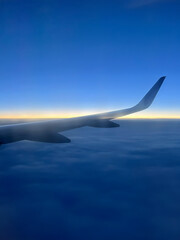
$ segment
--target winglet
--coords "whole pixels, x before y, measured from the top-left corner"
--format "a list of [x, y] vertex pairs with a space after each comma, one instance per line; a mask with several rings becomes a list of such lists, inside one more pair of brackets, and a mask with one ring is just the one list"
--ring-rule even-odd
[[108, 120], [114, 119], [118, 117], [120, 117], [131, 114], [137, 112], [141, 111], [147, 108], [151, 105], [157, 94], [166, 77], [164, 76], [160, 78], [148, 92], [137, 105], [134, 106], [126, 109], [118, 110], [115, 111], [98, 114], [92, 115], [92, 117], [95, 117], [99, 119], [110, 119]]
[[143, 98], [135, 107], [136, 108], [142, 110], [143, 110], [149, 107], [152, 103], [156, 96], [158, 92], [166, 77], [164, 76], [160, 78], [148, 92]]

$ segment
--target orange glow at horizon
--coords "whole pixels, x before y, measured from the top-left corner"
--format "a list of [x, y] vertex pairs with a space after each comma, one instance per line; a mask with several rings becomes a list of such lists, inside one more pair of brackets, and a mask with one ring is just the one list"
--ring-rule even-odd
[[[76, 111], [78, 112], [72, 111], [70, 113], [70, 111], [62, 113], [48, 112], [42, 112], [38, 113], [36, 112], [30, 113], [32, 112], [20, 113], [5, 113], [0, 114], [0, 119], [47, 119], [66, 118], [70, 118], [83, 116], [100, 113], [109, 112], [106, 110], [102, 111]], [[143, 112], [131, 114], [123, 117], [118, 118], [120, 119], [166, 119], [180, 119], [180, 112], [162, 111], [155, 111], [151, 112], [150, 111], [146, 112]]]

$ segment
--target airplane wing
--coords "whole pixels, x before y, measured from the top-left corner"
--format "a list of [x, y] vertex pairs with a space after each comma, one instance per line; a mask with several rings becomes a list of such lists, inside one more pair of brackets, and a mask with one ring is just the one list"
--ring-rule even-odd
[[0, 144], [5, 144], [25, 140], [45, 142], [52, 143], [66, 143], [70, 142], [70, 139], [58, 133], [68, 130], [81, 127], [88, 126], [100, 128], [106, 128], [119, 127], [119, 124], [110, 121], [110, 120], [130, 114], [141, 111], [147, 108], [151, 105], [159, 90], [164, 81], [165, 77], [161, 77], [155, 84], [148, 92], [138, 104], [130, 108], [114, 111], [103, 113], [85, 116], [73, 118], [43, 121], [25, 123], [8, 125], [4, 126], [0, 126]]

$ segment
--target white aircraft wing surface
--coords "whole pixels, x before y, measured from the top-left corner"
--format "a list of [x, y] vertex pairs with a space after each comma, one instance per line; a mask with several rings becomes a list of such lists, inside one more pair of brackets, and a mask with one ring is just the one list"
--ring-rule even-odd
[[110, 120], [130, 114], [141, 111], [147, 108], [151, 105], [159, 90], [164, 81], [165, 77], [161, 77], [138, 104], [130, 108], [114, 111], [103, 113], [85, 116], [80, 117], [63, 119], [43, 121], [23, 123], [19, 124], [13, 124], [4, 126], [0, 126], [0, 144], [5, 144], [25, 140], [45, 142], [54, 143], [67, 143], [71, 141], [71, 140], [64, 136], [58, 133], [68, 130], [81, 127], [88, 126], [96, 127], [101, 128], [106, 128], [119, 127], [119, 124], [115, 123]]

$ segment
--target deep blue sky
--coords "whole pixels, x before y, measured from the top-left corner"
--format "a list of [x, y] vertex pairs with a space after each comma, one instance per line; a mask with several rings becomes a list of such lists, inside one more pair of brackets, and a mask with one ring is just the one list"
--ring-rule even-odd
[[1, 48], [0, 61], [1, 90], [0, 99], [1, 116], [24, 114], [75, 114], [117, 109], [130, 106], [138, 101], [161, 75], [167, 75], [167, 79], [153, 106], [146, 114], [180, 115], [179, 107], [180, 103], [179, 91], [180, 87], [180, 53], [180, 5], [179, 1], [147, 0], [105, 1], [97, 0], [85, 1], [25, 0], [0, 0], [0, 44]]

